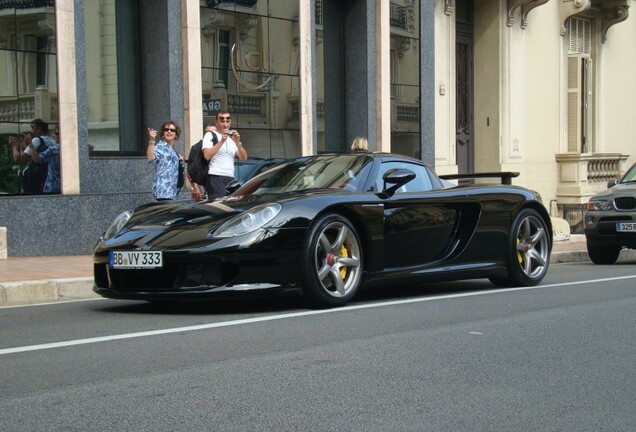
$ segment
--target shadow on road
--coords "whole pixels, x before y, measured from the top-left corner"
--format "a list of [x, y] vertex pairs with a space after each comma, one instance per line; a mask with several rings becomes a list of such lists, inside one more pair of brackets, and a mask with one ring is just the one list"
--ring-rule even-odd
[[[224, 299], [185, 301], [168, 301], [154, 302], [121, 300], [115, 300], [104, 303], [92, 303], [90, 307], [96, 311], [113, 313], [136, 314], [190, 315], [219, 315], [258, 314], [278, 312], [289, 312], [315, 309], [298, 291], [275, 296], [258, 298]], [[348, 305], [353, 305], [377, 302], [396, 301], [425, 296], [436, 296], [483, 290], [498, 289], [486, 279], [463, 281], [436, 283], [414, 286], [384, 287], [361, 290]]]

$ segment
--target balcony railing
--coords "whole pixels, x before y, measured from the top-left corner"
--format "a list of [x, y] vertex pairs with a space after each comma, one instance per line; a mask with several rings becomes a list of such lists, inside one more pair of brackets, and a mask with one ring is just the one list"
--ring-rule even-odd
[[397, 107], [397, 120], [400, 122], [405, 122], [418, 123], [420, 119], [420, 110], [418, 105], [409, 105], [397, 104], [396, 109]]
[[[300, 102], [297, 100], [290, 100], [289, 103], [290, 110], [289, 108], [290, 115], [288, 120], [296, 122], [300, 121]], [[324, 120], [325, 115], [324, 102], [322, 101], [317, 101], [316, 106], [317, 120]]]
[[323, 4], [322, 0], [316, 0], [315, 13], [315, 24], [318, 25], [322, 25], [323, 23]]
[[407, 19], [407, 8], [394, 3], [390, 3], [390, 23], [391, 27], [392, 27], [404, 30], [408, 30]]
[[559, 186], [567, 186], [580, 188], [581, 196], [586, 197], [591, 193], [596, 193], [599, 186], [602, 188], [606, 187], [608, 181], [616, 176], [617, 173], [625, 169], [625, 162], [629, 156], [619, 153], [574, 154], [560, 154], [556, 156], [557, 161], [559, 165]]
[[34, 118], [42, 118], [52, 122], [57, 121], [57, 94], [46, 92], [48, 91], [41, 91], [36, 94], [22, 95], [19, 99], [6, 97], [0, 98], [0, 123], [20, 123], [29, 122]]
[[207, 7], [215, 7], [221, 5], [234, 4], [238, 6], [247, 7], [253, 7], [257, 2], [257, 0], [206, 0]]
[[591, 196], [607, 188], [608, 181], [615, 178], [618, 172], [625, 170], [625, 164], [629, 155], [618, 153], [574, 154], [556, 154], [559, 171], [559, 175], [556, 195], [558, 208], [569, 225], [572, 233], [577, 234], [582, 232], [583, 214], [585, 206]]
[[33, 8], [50, 7], [55, 7], [55, 0], [0, 0], [0, 9], [8, 8], [23, 9]]
[[227, 97], [228, 103], [228, 111], [232, 113], [241, 114], [245, 114], [253, 116], [266, 116], [265, 107], [265, 100], [266, 94], [260, 93], [252, 95], [228, 93]]
[[588, 171], [587, 179], [589, 183], [601, 183], [606, 185], [609, 180], [615, 178], [617, 173], [622, 170], [622, 163], [621, 159], [616, 159], [612, 157], [608, 158], [602, 157], [598, 159], [589, 160], [587, 164], [587, 173]]

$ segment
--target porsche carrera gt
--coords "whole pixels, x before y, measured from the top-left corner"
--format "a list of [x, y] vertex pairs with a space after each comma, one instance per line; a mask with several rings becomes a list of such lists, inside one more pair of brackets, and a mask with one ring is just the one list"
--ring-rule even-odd
[[420, 284], [430, 281], [487, 278], [497, 286], [532, 286], [540, 283], [548, 270], [552, 245], [552, 229], [549, 215], [536, 192], [508, 184], [515, 173], [492, 173], [473, 177], [498, 176], [503, 180], [496, 184], [472, 184], [457, 186], [439, 177], [422, 161], [395, 154], [377, 153], [357, 154], [323, 154], [286, 161], [233, 188], [231, 195], [215, 200], [152, 203], [121, 213], [99, 239], [94, 249], [94, 291], [107, 298], [170, 301], [299, 291], [315, 305], [328, 307], [343, 304], [352, 299], [360, 289], [379, 285]]

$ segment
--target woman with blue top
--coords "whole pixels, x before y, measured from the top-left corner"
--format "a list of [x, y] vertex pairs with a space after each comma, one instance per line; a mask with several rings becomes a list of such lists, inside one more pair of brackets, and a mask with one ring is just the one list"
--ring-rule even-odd
[[[173, 120], [167, 120], [162, 123], [159, 131], [152, 128], [148, 128], [149, 140], [147, 150], [147, 159], [155, 165], [155, 175], [153, 181], [152, 189], [154, 198], [159, 201], [164, 200], [176, 200], [179, 165], [179, 160], [183, 158], [175, 152], [173, 146], [175, 141], [180, 137], [181, 131], [180, 127]], [[156, 142], [157, 135], [161, 138]]]

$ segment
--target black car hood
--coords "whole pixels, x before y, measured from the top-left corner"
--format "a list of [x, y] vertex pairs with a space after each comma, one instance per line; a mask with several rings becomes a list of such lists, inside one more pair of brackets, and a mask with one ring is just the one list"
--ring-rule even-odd
[[[239, 214], [262, 204], [277, 203], [284, 205], [304, 200], [312, 197], [318, 199], [330, 197], [337, 195], [352, 195], [348, 193], [331, 190], [315, 190], [262, 195], [230, 196], [215, 200], [201, 201], [177, 201], [154, 203], [148, 204], [135, 209], [134, 214], [125, 226], [114, 238], [103, 241], [110, 246], [133, 244], [137, 247], [151, 247], [158, 246], [166, 248], [194, 247], [198, 244], [210, 243], [212, 232], [226, 221]], [[292, 225], [300, 227], [298, 218], [294, 218], [295, 212], [291, 216], [281, 213], [277, 227], [288, 226], [288, 222], [293, 219]]]
[[157, 247], [169, 249], [177, 249], [201, 246], [211, 241], [211, 233], [224, 222], [232, 217], [261, 204], [270, 201], [264, 196], [253, 195], [237, 198], [227, 197], [221, 200], [197, 201], [176, 201], [153, 203], [147, 204], [134, 210], [133, 215], [123, 228], [112, 238], [99, 242], [96, 251], [104, 246], [109, 247], [136, 248], [143, 249]]
[[271, 196], [250, 195], [242, 197], [226, 197], [220, 200], [196, 201], [176, 201], [165, 203], [147, 205], [137, 209], [127, 226], [132, 228], [157, 227], [166, 228], [186, 223], [191, 225], [216, 224], [263, 203], [271, 202]]

